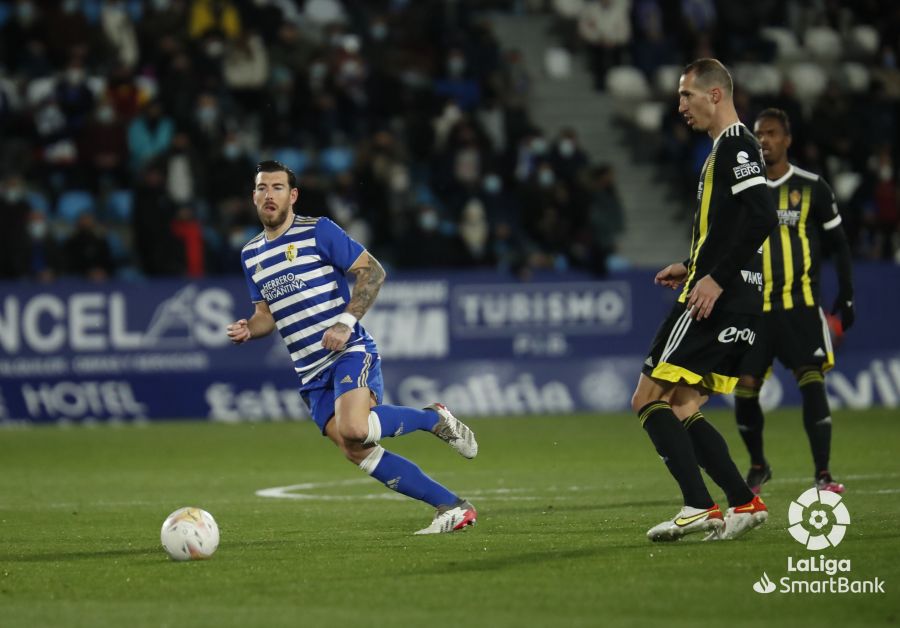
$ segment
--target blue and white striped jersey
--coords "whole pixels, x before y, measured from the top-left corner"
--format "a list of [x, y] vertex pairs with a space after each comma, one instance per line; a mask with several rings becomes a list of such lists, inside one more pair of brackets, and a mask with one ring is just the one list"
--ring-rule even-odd
[[337, 225], [329, 219], [296, 216], [290, 228], [276, 239], [268, 241], [264, 232], [251, 239], [242, 249], [241, 258], [252, 302], [266, 301], [287, 347], [302, 385], [309, 383], [319, 372], [332, 364], [345, 352], [360, 352], [377, 353], [375, 342], [359, 322], [355, 325], [345, 349], [340, 352], [331, 352], [321, 345], [323, 333], [335, 323], [351, 298], [346, 272], [366, 249], [351, 238]]

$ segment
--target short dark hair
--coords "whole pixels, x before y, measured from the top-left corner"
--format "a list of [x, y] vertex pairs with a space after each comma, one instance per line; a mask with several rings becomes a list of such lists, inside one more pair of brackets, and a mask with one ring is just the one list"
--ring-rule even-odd
[[773, 119], [778, 121], [781, 125], [786, 135], [791, 135], [790, 123], [788, 115], [784, 110], [777, 108], [768, 108], [761, 111], [756, 117], [756, 121], [759, 121], [763, 119]]
[[287, 175], [290, 188], [297, 188], [297, 181], [295, 173], [289, 168], [281, 162], [274, 160], [265, 160], [257, 164], [256, 170], [257, 174], [261, 172], [265, 172], [269, 173], [274, 172], [285, 172]]
[[733, 93], [733, 81], [731, 75], [722, 63], [716, 59], [710, 58], [702, 58], [695, 60], [686, 66], [681, 74], [685, 75], [693, 73], [695, 77], [695, 81], [699, 83], [704, 87], [709, 87], [715, 85], [722, 87], [730, 97]]

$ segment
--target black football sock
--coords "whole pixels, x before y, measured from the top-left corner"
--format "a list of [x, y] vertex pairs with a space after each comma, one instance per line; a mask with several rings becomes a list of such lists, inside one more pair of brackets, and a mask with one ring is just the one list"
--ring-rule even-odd
[[705, 485], [689, 438], [668, 403], [657, 401], [645, 405], [638, 413], [642, 426], [646, 430], [658, 453], [681, 488], [685, 505], [704, 509], [712, 507], [714, 503]]
[[754, 496], [730, 456], [727, 444], [723, 437], [710, 423], [706, 421], [702, 413], [697, 412], [683, 422], [696, 454], [696, 459], [715, 483], [721, 487], [725, 493], [730, 506], [738, 506], [750, 502]]
[[763, 440], [764, 416], [759, 401], [759, 392], [752, 388], [737, 386], [734, 391], [735, 407], [735, 415], [740, 435], [749, 453], [751, 464], [761, 466], [767, 463], [764, 455]]
[[823, 374], [818, 371], [808, 371], [799, 378], [798, 383], [802, 398], [802, 414], [814, 461], [816, 476], [823, 471], [828, 470], [830, 454], [832, 427], [832, 421], [825, 391]]

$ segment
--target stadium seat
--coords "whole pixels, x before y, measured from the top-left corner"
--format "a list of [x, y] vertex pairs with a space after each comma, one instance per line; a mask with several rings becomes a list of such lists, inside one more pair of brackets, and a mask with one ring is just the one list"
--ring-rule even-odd
[[106, 235], [106, 238], [110, 251], [111, 256], [117, 266], [128, 261], [130, 254], [130, 245], [126, 243], [126, 237], [127, 235], [115, 229], [109, 229]]
[[319, 156], [319, 164], [323, 171], [327, 174], [333, 175], [345, 172], [353, 166], [355, 158], [354, 150], [350, 147], [329, 147], [321, 152]]
[[28, 105], [33, 106], [37, 106], [47, 99], [53, 96], [56, 85], [56, 78], [52, 76], [48, 77], [43, 77], [35, 78], [29, 81], [25, 90], [25, 99]]
[[642, 131], [653, 133], [659, 133], [662, 129], [666, 108], [665, 103], [649, 101], [638, 104], [635, 108], [634, 117], [635, 126]]
[[800, 56], [801, 50], [796, 37], [792, 31], [786, 28], [780, 27], [765, 27], [761, 29], [761, 36], [775, 43], [777, 51], [777, 56], [779, 60], [790, 60], [795, 59]]
[[880, 36], [878, 31], [874, 26], [863, 24], [852, 27], [849, 31], [847, 41], [848, 49], [854, 53], [866, 56], [874, 56], [878, 52], [880, 44]]
[[819, 64], [810, 62], [801, 62], [790, 67], [787, 74], [794, 85], [798, 99], [808, 101], [813, 100], [822, 94], [827, 85], [828, 79], [824, 70]]
[[654, 88], [659, 95], [665, 97], [670, 97], [677, 92], [679, 79], [681, 75], [682, 66], [676, 65], [664, 65], [657, 68], [654, 78]]
[[272, 158], [282, 163], [292, 170], [295, 174], [299, 174], [305, 171], [308, 167], [310, 163], [310, 156], [306, 151], [291, 147], [282, 147], [274, 150]]
[[765, 96], [777, 94], [781, 90], [782, 78], [781, 72], [773, 65], [761, 63], [741, 63], [734, 66], [735, 82], [753, 96]]
[[95, 207], [95, 202], [94, 198], [90, 192], [83, 190], [69, 190], [62, 193], [57, 201], [56, 210], [56, 217], [66, 223], [74, 224], [81, 214], [87, 212], [93, 212]]
[[625, 101], [640, 101], [649, 98], [650, 90], [646, 79], [641, 71], [631, 66], [614, 66], [608, 72], [606, 78], [607, 90], [615, 99]]
[[862, 177], [858, 172], [846, 171], [836, 174], [833, 179], [835, 196], [839, 203], [845, 203], [851, 199], [862, 181]]
[[31, 190], [26, 195], [26, 199], [32, 210], [46, 216], [50, 211], [50, 203], [46, 195], [39, 191]]
[[92, 25], [96, 25], [100, 21], [102, 6], [100, 0], [82, 0], [81, 5], [81, 10], [87, 21]]
[[132, 213], [133, 201], [133, 193], [127, 189], [114, 190], [107, 196], [105, 209], [107, 217], [110, 221], [120, 223], [130, 222]]
[[804, 48], [816, 59], [827, 61], [831, 61], [842, 58], [843, 53], [843, 43], [839, 34], [833, 29], [823, 26], [808, 28], [804, 35]]
[[870, 82], [870, 71], [864, 64], [857, 62], [844, 62], [841, 66], [842, 85], [852, 93], [861, 93], [868, 90]]
[[572, 67], [572, 57], [568, 50], [560, 46], [553, 46], [547, 48], [544, 53], [544, 71], [548, 77], [558, 80], [570, 78]]

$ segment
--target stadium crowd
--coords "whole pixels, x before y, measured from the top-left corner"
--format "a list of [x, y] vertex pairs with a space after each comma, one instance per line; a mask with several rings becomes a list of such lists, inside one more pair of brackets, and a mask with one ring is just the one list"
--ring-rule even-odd
[[331, 217], [390, 266], [409, 268], [443, 266], [496, 268], [518, 273], [534, 268], [579, 266], [603, 273], [605, 255], [613, 246], [608, 233], [621, 219], [610, 168], [593, 167], [572, 130], [548, 138], [530, 122], [527, 109], [530, 78], [517, 51], [503, 49], [480, 11], [491, 3], [341, 2], [333, 0], [235, 2], [231, 0], [156, 0], [152, 2], [72, 0], [57, 3], [22, 0], [0, 4], [0, 112], [3, 215], [7, 217], [0, 250], [1, 276], [49, 279], [64, 273], [93, 277], [185, 274], [189, 276], [237, 272], [239, 248], [259, 230], [249, 197], [256, 160], [277, 158], [299, 174], [299, 214]]
[[[257, 159], [277, 158], [299, 174], [299, 214], [331, 217], [392, 268], [481, 267], [522, 274], [537, 268], [583, 268], [601, 275], [625, 224], [612, 168], [594, 163], [573, 129], [541, 130], [528, 116], [531, 78], [518, 51], [504, 49], [491, 28], [490, 11], [556, 11], [564, 42], [590, 53], [599, 89], [605, 89], [605, 72], [615, 64], [630, 64], [650, 76], [661, 66], [712, 53], [730, 62], [771, 59], [773, 46], [755, 36], [760, 23], [791, 25], [793, 20], [824, 20], [842, 29], [854, 20], [878, 25], [884, 46], [865, 62], [881, 71], [864, 94], [848, 94], [835, 82], [812, 107], [793, 98], [786, 80], [776, 101], [737, 94], [745, 122], [762, 106], [781, 106], [793, 116], [797, 161], [830, 177], [836, 167], [856, 170], [862, 179], [843, 208], [857, 256], [892, 257], [898, 247], [896, 105], [899, 10], [856, 1], [851, 12], [839, 2], [812, 2], [819, 14], [798, 13], [798, 1], [743, 3], [686, 0], [674, 4], [657, 0], [477, 1], [201, 0], [18, 0], [0, 3], [0, 203], [6, 227], [0, 234], [0, 277], [48, 280], [65, 274], [93, 278], [174, 275], [198, 276], [237, 272], [240, 246], [259, 230], [248, 195]], [[658, 157], [667, 164], [676, 198], [691, 199], [704, 139], [692, 136], [672, 112], [658, 135]], [[611, 45], [589, 25], [621, 24]], [[610, 23], [602, 13], [613, 10], [620, 14]]]
[[[634, 139], [633, 146], [653, 146], [651, 151], [689, 223], [697, 179], [710, 146], [710, 138], [690, 132], [677, 113], [672, 92], [681, 67], [694, 58], [716, 57], [731, 67], [736, 79], [735, 100], [742, 121], [751, 126], [758, 112], [770, 107], [782, 108], [790, 118], [793, 138], [791, 161], [823, 176], [834, 186], [855, 257], [900, 261], [900, 213], [897, 196], [900, 82], [900, 5], [869, 0], [758, 0], [752, 3], [709, 0], [552, 0], [558, 36], [568, 50], [582, 52], [590, 64], [598, 88], [614, 90], [606, 79], [617, 68], [632, 66], [647, 86], [644, 99], [664, 103], [658, 127], [651, 123]], [[634, 83], [624, 86], [633, 95]], [[627, 72], [617, 77], [633, 79]]]

